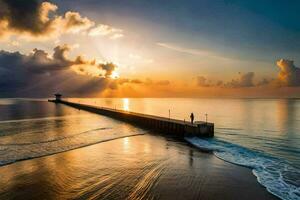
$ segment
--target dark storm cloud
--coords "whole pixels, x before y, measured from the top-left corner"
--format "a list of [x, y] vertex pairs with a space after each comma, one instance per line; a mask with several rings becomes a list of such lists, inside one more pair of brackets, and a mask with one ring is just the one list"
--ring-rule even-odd
[[59, 70], [63, 70], [67, 69], [75, 63], [75, 62], [66, 58], [66, 52], [69, 51], [69, 47], [66, 45], [61, 46], [54, 47], [54, 52], [52, 57], [46, 52], [44, 50], [34, 49], [33, 52], [28, 55], [24, 55], [17, 52], [12, 53], [4, 51], [0, 51], [0, 67], [5, 69], [12, 68], [16, 66], [22, 65], [22, 69], [32, 73], [49, 73], [53, 71]]
[[[0, 51], [0, 96], [12, 97], [19, 96], [38, 96], [36, 97], [48, 96], [55, 92], [59, 91], [64, 92], [64, 94], [76, 96], [86, 96], [101, 92], [107, 88], [114, 89], [111, 85], [112, 80], [107, 77], [109, 76], [102, 77], [82, 75], [75, 72], [71, 67], [79, 65], [84, 70], [89, 67], [96, 67], [107, 66], [107, 64], [98, 64], [94, 61], [85, 61], [79, 56], [74, 60], [68, 59], [66, 54], [69, 49], [68, 45], [58, 46], [54, 48], [54, 52], [51, 56], [46, 52], [35, 48], [32, 53], [28, 55], [24, 55], [18, 52], [14, 52]], [[108, 67], [101, 68], [105, 74], [111, 74], [111, 70], [115, 69], [115, 65], [110, 62], [109, 66], [114, 66], [114, 68]]]
[[7, 20], [11, 29], [30, 32], [34, 34], [40, 34], [44, 32], [48, 28], [52, 21], [48, 22], [43, 22], [41, 18], [41, 4], [39, 1], [35, 0], [1, 0], [0, 3], [1, 7], [0, 14], [0, 19], [5, 20]]
[[74, 12], [67, 12], [62, 16], [56, 15], [57, 6], [49, 2], [44, 2], [36, 0], [0, 0], [0, 36], [4, 36], [22, 33], [26, 33], [32, 37], [47, 37], [53, 34], [60, 34], [66, 32], [78, 32], [81, 30], [85, 30], [93, 26], [95, 23], [87, 18], [81, 17], [80, 13]]
[[74, 62], [72, 61], [67, 59], [65, 53], [69, 50], [69, 46], [58, 46], [54, 48], [53, 58], [49, 57], [48, 53], [42, 50], [36, 49], [33, 50], [33, 53], [28, 56], [22, 56], [23, 64], [24, 66], [33, 72], [38, 73], [45, 73], [57, 70], [63, 70], [69, 68]]

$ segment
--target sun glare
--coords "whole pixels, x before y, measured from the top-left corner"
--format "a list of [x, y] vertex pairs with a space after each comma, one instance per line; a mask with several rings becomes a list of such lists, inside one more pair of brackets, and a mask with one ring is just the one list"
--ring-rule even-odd
[[115, 79], [119, 78], [119, 73], [117, 71], [113, 71], [111, 75], [112, 78]]

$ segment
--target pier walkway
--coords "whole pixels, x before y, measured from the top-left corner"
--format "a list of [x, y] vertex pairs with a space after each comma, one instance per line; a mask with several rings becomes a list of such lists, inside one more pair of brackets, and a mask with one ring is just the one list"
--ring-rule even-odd
[[126, 111], [89, 105], [77, 103], [66, 101], [59, 99], [54, 100], [48, 100], [49, 102], [58, 103], [70, 106], [74, 108], [91, 112], [107, 116], [121, 121], [125, 121], [136, 125], [142, 127], [150, 129], [154, 129], [161, 132], [178, 136], [183, 137], [187, 136], [210, 137], [214, 137], [214, 125], [213, 123], [197, 121], [192, 124], [192, 123], [185, 121], [156, 116]]

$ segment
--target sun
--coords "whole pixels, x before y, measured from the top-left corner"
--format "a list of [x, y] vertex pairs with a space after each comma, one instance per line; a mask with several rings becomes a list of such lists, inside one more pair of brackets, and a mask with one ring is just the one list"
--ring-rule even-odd
[[120, 77], [118, 72], [117, 71], [113, 71], [111, 75], [111, 78], [116, 79], [118, 79]]

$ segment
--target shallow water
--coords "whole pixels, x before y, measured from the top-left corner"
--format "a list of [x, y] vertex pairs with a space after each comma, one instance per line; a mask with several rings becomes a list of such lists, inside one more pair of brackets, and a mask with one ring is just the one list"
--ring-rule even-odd
[[0, 199], [18, 199], [22, 200], [31, 199], [117, 199], [182, 199], [186, 200], [200, 199], [204, 200], [215, 199], [221, 199], [225, 200], [238, 199], [250, 200], [255, 199], [276, 199], [257, 183], [250, 170], [223, 161], [211, 154], [201, 152], [184, 142], [153, 133], [116, 139], [66, 152], [40, 158], [32, 159], [0, 167]]
[[[187, 138], [188, 141], [200, 148], [207, 148], [214, 149], [217, 157], [233, 163], [253, 168], [253, 173], [258, 177], [258, 181], [274, 194], [284, 199], [299, 199], [300, 138], [300, 101], [288, 99], [270, 99], [266, 100], [248, 99], [168, 99], [69, 99], [72, 101], [150, 114], [168, 117], [170, 109], [170, 117], [188, 120], [189, 113], [194, 112], [196, 120], [205, 120], [205, 114], [208, 113], [208, 120], [215, 123], [216, 132], [214, 140], [204, 140], [197, 138]], [[18, 99], [0, 99], [0, 166], [20, 160], [39, 157], [82, 147], [106, 141], [133, 135], [145, 134], [145, 130], [103, 116], [92, 114], [57, 104], [49, 103], [44, 100]]]

